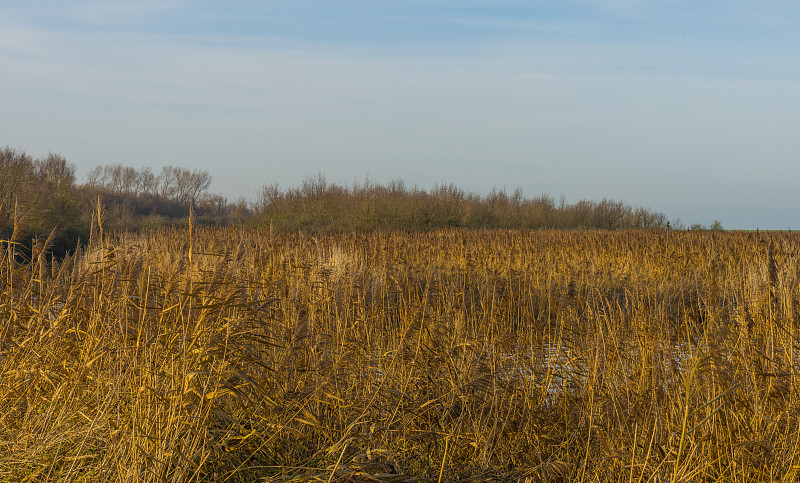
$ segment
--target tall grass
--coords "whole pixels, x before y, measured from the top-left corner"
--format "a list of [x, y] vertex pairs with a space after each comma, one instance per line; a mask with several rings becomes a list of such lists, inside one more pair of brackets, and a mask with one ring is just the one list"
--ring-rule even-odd
[[35, 245], [31, 260], [19, 261], [10, 242], [0, 254], [0, 481], [134, 481], [375, 480], [686, 481], [709, 480], [756, 481], [795, 480], [800, 463], [800, 419], [798, 415], [798, 236], [786, 234], [615, 232], [444, 231], [425, 233], [382, 233], [317, 236], [197, 227], [158, 230], [136, 235], [93, 233], [91, 246], [64, 260], [51, 260], [45, 242]]

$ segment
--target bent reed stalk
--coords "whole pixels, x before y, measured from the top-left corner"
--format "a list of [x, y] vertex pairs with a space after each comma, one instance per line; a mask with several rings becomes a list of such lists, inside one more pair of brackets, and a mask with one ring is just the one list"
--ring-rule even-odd
[[137, 235], [102, 233], [90, 246], [62, 260], [49, 260], [46, 243], [35, 245], [31, 261], [21, 264], [9, 242], [0, 258], [0, 481], [342, 481], [479, 481], [489, 479], [521, 481], [769, 481], [796, 478], [800, 462], [800, 420], [798, 416], [798, 324], [800, 316], [800, 238], [793, 234], [736, 233], [456, 231], [324, 235], [286, 234], [199, 227], [162, 229]]

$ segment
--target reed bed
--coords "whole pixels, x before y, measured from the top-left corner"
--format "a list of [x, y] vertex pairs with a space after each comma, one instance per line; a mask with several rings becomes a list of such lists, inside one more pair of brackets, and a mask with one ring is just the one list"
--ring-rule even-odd
[[190, 227], [158, 230], [137, 235], [94, 233], [90, 245], [63, 260], [50, 259], [45, 241], [36, 246], [31, 260], [20, 260], [9, 240], [0, 255], [0, 481], [636, 481], [795, 481], [800, 467], [800, 419], [798, 415], [798, 324], [800, 320], [800, 238], [793, 234], [651, 232], [465, 231], [323, 235], [265, 233], [236, 229]]

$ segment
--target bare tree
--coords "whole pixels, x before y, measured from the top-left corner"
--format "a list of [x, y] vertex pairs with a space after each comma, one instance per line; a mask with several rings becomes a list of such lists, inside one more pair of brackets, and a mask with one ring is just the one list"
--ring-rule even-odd
[[120, 176], [119, 187], [121, 192], [124, 192], [138, 194], [139, 191], [138, 182], [139, 177], [138, 172], [135, 168], [126, 166], [121, 169]]
[[206, 193], [197, 199], [198, 206], [198, 210], [205, 214], [217, 217], [221, 217], [226, 215], [228, 210], [228, 201], [224, 196], [217, 194], [210, 194]]
[[96, 189], [105, 187], [105, 182], [103, 178], [104, 174], [104, 166], [97, 166], [89, 172], [87, 176], [87, 180], [86, 184], [90, 187]]
[[211, 176], [207, 171], [201, 170], [190, 170], [186, 168], [168, 166], [164, 166], [160, 178], [160, 187], [159, 191], [162, 196], [181, 202], [190, 202], [195, 200], [210, 186], [211, 180]]
[[106, 166], [107, 174], [107, 187], [116, 192], [120, 192], [124, 191], [123, 180], [123, 171], [124, 167], [120, 164], [115, 164]]
[[164, 166], [159, 177], [158, 190], [158, 194], [163, 197], [172, 199], [175, 195], [177, 188], [176, 189], [177, 179], [177, 168], [170, 166]]
[[145, 167], [137, 170], [136, 168], [124, 166], [120, 164], [110, 164], [112, 165], [98, 166], [90, 171], [87, 177], [87, 183], [90, 187], [106, 189], [115, 192], [136, 194], [145, 193], [156, 194], [158, 190], [158, 177], [154, 175], [151, 168]]
[[153, 173], [152, 169], [148, 167], [144, 167], [139, 170], [137, 174], [136, 186], [138, 192], [149, 194], [157, 194], [159, 180], [157, 176]]
[[24, 192], [24, 191], [31, 182], [34, 166], [32, 158], [22, 151], [15, 150], [7, 146], [4, 148], [0, 149], [0, 203], [7, 207], [13, 207], [15, 202]]
[[59, 189], [70, 189], [74, 186], [76, 169], [74, 165], [67, 162], [64, 157], [58, 154], [49, 153], [46, 159], [35, 161], [36, 172], [43, 183], [46, 183], [49, 187]]

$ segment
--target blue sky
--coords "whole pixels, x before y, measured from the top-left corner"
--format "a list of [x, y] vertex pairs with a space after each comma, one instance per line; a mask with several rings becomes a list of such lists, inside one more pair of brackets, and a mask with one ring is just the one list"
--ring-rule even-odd
[[687, 224], [720, 221], [728, 228], [799, 229], [800, 135], [800, 3], [795, 1], [675, 0], [443, 1], [306, 0], [260, 1], [106, 1], [4, 0], [0, 7], [0, 142], [38, 156], [57, 151], [77, 165], [81, 176], [98, 164], [116, 163], [157, 169], [168, 164], [209, 170], [214, 178], [212, 190], [230, 197], [254, 197], [258, 187], [272, 182], [291, 187], [319, 171], [335, 182], [402, 180], [426, 188], [445, 181], [485, 195], [491, 188], [522, 189], [526, 195], [564, 195], [568, 200], [613, 198], [667, 213]]

